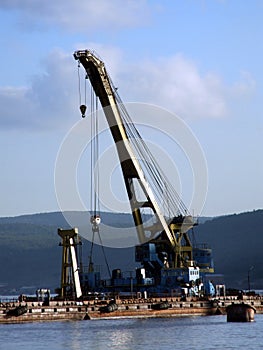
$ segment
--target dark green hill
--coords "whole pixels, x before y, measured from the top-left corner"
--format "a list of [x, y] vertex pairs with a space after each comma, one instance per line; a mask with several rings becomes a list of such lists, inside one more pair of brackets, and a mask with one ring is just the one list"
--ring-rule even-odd
[[[15, 293], [24, 291], [23, 287], [30, 287], [24, 292], [33, 291], [37, 288], [44, 287], [57, 288], [60, 282], [61, 249], [58, 245], [60, 240], [57, 234], [57, 227], [68, 228], [68, 224], [60, 212], [45, 213], [5, 218], [0, 218], [0, 295], [8, 293], [13, 289]], [[261, 263], [261, 249], [263, 241], [263, 209], [251, 212], [225, 216], [207, 220], [195, 228], [195, 237], [197, 242], [201, 243], [206, 242], [212, 247], [215, 261], [216, 272], [224, 274], [228, 287], [247, 289], [247, 275], [250, 267], [254, 266], [250, 273], [252, 288], [263, 289], [263, 267]], [[120, 267], [124, 271], [133, 270], [135, 266], [134, 259], [134, 248], [117, 249], [105, 247], [105, 251], [111, 269]], [[107, 235], [114, 231], [114, 227], [128, 228], [133, 227], [132, 215], [125, 214], [101, 213], [102, 220], [108, 227]], [[75, 226], [81, 226], [89, 220], [89, 213], [81, 212], [71, 212]], [[95, 246], [94, 253], [94, 263], [105, 266], [102, 271], [107, 278], [104, 256], [100, 246]], [[89, 240], [83, 240], [83, 263], [87, 265], [90, 247]]]
[[262, 258], [263, 236], [263, 210], [255, 210], [257, 211], [218, 217], [208, 221], [196, 228], [195, 235], [199, 242], [206, 242], [212, 247], [216, 270], [217, 273], [224, 273], [227, 286], [230, 287], [248, 289], [248, 271], [253, 265], [254, 269], [250, 271], [251, 287], [258, 289], [263, 289], [263, 271]]
[[[6, 217], [0, 218], [0, 224], [19, 223], [50, 226], [61, 227], [65, 228], [70, 226], [66, 220], [64, 215], [60, 212], [50, 212], [48, 213], [40, 213], [28, 215], [24, 215], [12, 217]], [[102, 212], [101, 214], [102, 222], [113, 227], [133, 227], [133, 220], [131, 215], [126, 213], [114, 213]], [[71, 220], [79, 226], [89, 222], [90, 218], [89, 212], [83, 212], [69, 211], [65, 213], [67, 218]]]
[[[59, 286], [60, 280], [61, 256], [62, 252], [59, 246], [60, 238], [57, 234], [57, 227], [69, 228], [69, 225], [60, 211], [54, 213], [45, 213], [4, 218], [0, 218], [0, 296], [9, 293], [34, 292], [36, 288], [44, 288], [48, 287], [53, 290]], [[132, 270], [135, 268], [133, 248], [117, 249], [109, 248], [105, 247], [106, 256], [111, 269], [116, 268], [120, 266], [127, 270]], [[118, 214], [102, 213], [101, 216], [104, 223], [108, 225], [108, 230], [114, 230], [114, 227], [128, 228], [132, 226], [132, 216], [128, 214]], [[108, 273], [103, 252], [100, 246], [95, 245], [93, 253], [95, 265], [102, 265], [100, 269], [103, 275], [108, 278]], [[83, 212], [72, 212], [70, 218], [81, 227], [88, 223], [89, 225], [90, 214]], [[91, 243], [87, 240], [83, 239], [83, 265], [88, 264], [88, 260]]]

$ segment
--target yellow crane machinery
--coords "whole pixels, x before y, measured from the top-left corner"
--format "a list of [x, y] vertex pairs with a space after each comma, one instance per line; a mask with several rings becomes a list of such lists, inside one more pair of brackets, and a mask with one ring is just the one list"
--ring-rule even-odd
[[82, 294], [79, 275], [78, 264], [76, 253], [76, 247], [78, 243], [79, 245], [78, 238], [78, 228], [68, 229], [64, 229], [58, 228], [58, 235], [61, 237], [62, 241], [60, 244], [63, 248], [62, 257], [61, 283], [60, 293], [60, 297], [65, 298], [70, 297], [81, 298]]
[[[194, 221], [187, 209], [158, 166], [138, 131], [134, 125], [115, 88], [106, 70], [104, 63], [99, 57], [89, 50], [80, 50], [74, 52], [74, 57], [84, 68], [96, 95], [100, 101], [116, 146], [130, 205], [140, 244], [137, 250], [137, 260], [142, 262], [143, 250], [151, 250], [149, 243], [156, 246], [157, 261], [160, 261], [160, 254], [164, 252], [162, 262], [166, 267], [179, 268], [193, 266], [193, 248], [187, 232], [194, 226]], [[170, 213], [169, 217], [162, 209], [161, 202], [166, 204]], [[145, 220], [143, 215], [145, 208], [153, 220]], [[80, 108], [83, 117], [85, 117], [86, 106], [81, 104]]]

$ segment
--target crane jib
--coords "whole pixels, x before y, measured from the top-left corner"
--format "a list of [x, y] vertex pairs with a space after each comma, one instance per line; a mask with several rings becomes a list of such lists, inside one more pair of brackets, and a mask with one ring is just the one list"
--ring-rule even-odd
[[[92, 86], [102, 105], [113, 138], [116, 145], [125, 184], [129, 199], [135, 225], [140, 243], [142, 244], [150, 240], [155, 239], [157, 234], [165, 234], [170, 245], [177, 254], [181, 254], [184, 249], [181, 245], [182, 240], [184, 237], [185, 252], [192, 259], [191, 243], [187, 236], [187, 232], [193, 225], [193, 220], [189, 214], [185, 215], [187, 211], [186, 207], [182, 205], [181, 199], [178, 205], [183, 207], [183, 220], [179, 220], [175, 223], [167, 219], [161, 209], [150, 186], [142, 166], [139, 160], [136, 156], [136, 152], [142, 152], [141, 154], [148, 158], [144, 165], [147, 169], [147, 163], [154, 162], [149, 168], [150, 176], [153, 176], [154, 180], [158, 177], [163, 181], [150, 153], [131, 120], [116, 91], [106, 70], [103, 62], [92, 52], [88, 50], [81, 50], [74, 53], [74, 57], [84, 68]], [[155, 219], [155, 223], [150, 225], [144, 222], [142, 212], [142, 208], [147, 208]], [[139, 186], [145, 197], [143, 201], [138, 199], [136, 193], [136, 186]], [[180, 259], [174, 258], [179, 261]]]

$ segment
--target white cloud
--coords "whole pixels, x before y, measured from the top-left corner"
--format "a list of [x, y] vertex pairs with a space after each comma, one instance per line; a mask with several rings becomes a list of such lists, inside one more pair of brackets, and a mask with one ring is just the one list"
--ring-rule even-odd
[[77, 96], [77, 90], [78, 82], [72, 55], [66, 55], [59, 51], [55, 51], [46, 58], [44, 65], [46, 74], [37, 75], [32, 78], [30, 86], [18, 88], [14, 87], [1, 87], [0, 92], [1, 113], [0, 114], [0, 123], [2, 127], [15, 129], [20, 128], [46, 129], [56, 127], [62, 122], [67, 123], [77, 110]]
[[[248, 73], [242, 74], [240, 80], [231, 86], [224, 84], [220, 77], [212, 72], [200, 73], [196, 64], [192, 61], [180, 54], [170, 57], [164, 57], [146, 61], [129, 62], [118, 48], [93, 44], [87, 46], [83, 44], [80, 48], [93, 47], [101, 56], [124, 102], [141, 102], [155, 104], [176, 113], [185, 120], [205, 118], [220, 118], [229, 114], [231, 106], [230, 100], [235, 96], [235, 102], [243, 100], [245, 96], [251, 96], [254, 90], [255, 82]], [[0, 122], [1, 126], [7, 128], [32, 128], [39, 129], [64, 127], [75, 122], [79, 103], [77, 69], [77, 65], [71, 53], [67, 54], [57, 50], [51, 53], [43, 63], [45, 73], [41, 75], [36, 75], [32, 78], [30, 86], [18, 88], [6, 87], [0, 88], [0, 101], [1, 105]]]
[[124, 2], [121, 0], [98, 0], [94, 1], [80, 0], [79, 1], [65, 0], [46, 1], [40, 0], [2, 0], [0, 3], [0, 8], [7, 10], [12, 10], [18, 12], [19, 23], [21, 26], [29, 28], [36, 27], [40, 27], [44, 23], [62, 27], [65, 29], [76, 31], [92, 32], [100, 30], [114, 30], [125, 27], [131, 27], [144, 24], [147, 20], [147, 14], [150, 14], [150, 7], [145, 0], [127, 0]]
[[[66, 128], [72, 125], [80, 115], [79, 108], [79, 100], [77, 62], [74, 61], [73, 52], [65, 53], [60, 50], [53, 50], [42, 63], [43, 74], [34, 75], [31, 79], [29, 85], [19, 88], [10, 86], [6, 87], [0, 87], [0, 101], [1, 105], [0, 120], [1, 127], [7, 129], [20, 129], [20, 128], [40, 130], [52, 128]], [[122, 54], [120, 50], [113, 47], [106, 47], [98, 44], [90, 45], [99, 52], [107, 64], [107, 68], [115, 75], [121, 62]], [[86, 45], [80, 45], [81, 48], [86, 48]], [[84, 69], [81, 78], [85, 76]], [[82, 89], [82, 96], [84, 93], [84, 89]]]
[[156, 104], [171, 110], [186, 119], [212, 117], [212, 118], [225, 116], [227, 112], [227, 107], [223, 91], [224, 87], [220, 77], [211, 72], [207, 72], [205, 75], [201, 75], [195, 63], [180, 54], [174, 56], [165, 58], [160, 58], [154, 61], [145, 61], [127, 70], [125, 81], [130, 82], [125, 86], [126, 94], [130, 99], [142, 101]]

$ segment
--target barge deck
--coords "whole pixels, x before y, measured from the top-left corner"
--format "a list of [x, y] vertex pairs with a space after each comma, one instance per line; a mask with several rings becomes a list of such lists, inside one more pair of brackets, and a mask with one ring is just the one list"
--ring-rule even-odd
[[[117, 300], [114, 308], [106, 309], [109, 303], [105, 301], [86, 301], [82, 302], [64, 301], [50, 301], [48, 305], [44, 305], [40, 302], [22, 302], [0, 303], [0, 323], [19, 323], [41, 321], [55, 321], [78, 320], [112, 319], [131, 318], [170, 317], [195, 316], [222, 315], [226, 315], [226, 306], [243, 302], [234, 298], [224, 298], [216, 300], [192, 300], [182, 301], [176, 298], [168, 298], [162, 299], [156, 298], [148, 300], [141, 299], [127, 300]], [[255, 308], [257, 313], [263, 313], [263, 297], [258, 297], [245, 301]], [[23, 305], [24, 313], [15, 316], [10, 310], [14, 310]], [[156, 308], [156, 304], [166, 302], [167, 308]]]

